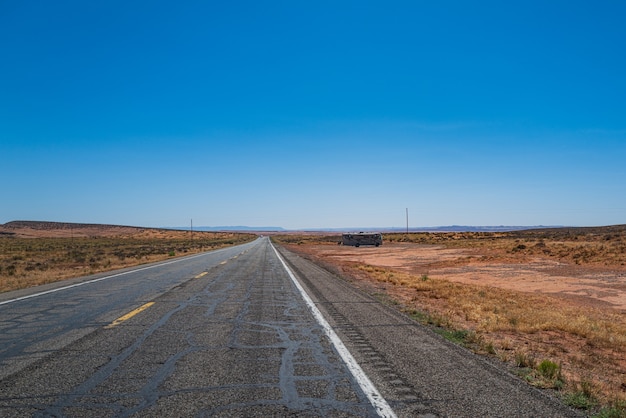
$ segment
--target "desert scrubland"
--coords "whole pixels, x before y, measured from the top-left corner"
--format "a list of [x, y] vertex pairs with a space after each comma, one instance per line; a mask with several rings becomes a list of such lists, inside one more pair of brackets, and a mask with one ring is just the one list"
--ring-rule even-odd
[[337, 245], [340, 235], [277, 235], [274, 240], [332, 270], [387, 303], [394, 305], [416, 320], [429, 325], [445, 337], [497, 361], [537, 387], [555, 390], [567, 403], [597, 416], [626, 417], [626, 225], [600, 228], [566, 228], [490, 233], [427, 233], [387, 234], [382, 247], [349, 247]]
[[[418, 321], [428, 325], [446, 338], [493, 359], [537, 387], [555, 390], [569, 404], [588, 411], [591, 416], [626, 417], [626, 225], [600, 228], [565, 228], [493, 233], [430, 233], [386, 234], [382, 247], [349, 247], [337, 245], [340, 234], [296, 234], [274, 235], [274, 241], [322, 265]], [[225, 232], [197, 232], [117, 226], [30, 222], [13, 222], [0, 226], [0, 293], [79, 276], [152, 262], [251, 241], [257, 235]]]
[[11, 222], [0, 226], [0, 293], [58, 281], [64, 279], [148, 263], [210, 250], [251, 241], [257, 237], [253, 234], [222, 232], [205, 232], [142, 228], [122, 226], [96, 225], [46, 222]]

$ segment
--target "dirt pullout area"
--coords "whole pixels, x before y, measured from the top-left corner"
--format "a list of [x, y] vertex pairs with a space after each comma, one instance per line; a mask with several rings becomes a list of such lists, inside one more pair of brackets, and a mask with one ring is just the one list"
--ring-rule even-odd
[[508, 290], [546, 294], [563, 298], [578, 304], [594, 307], [611, 307], [626, 313], [626, 268], [622, 266], [613, 266], [609, 268], [593, 266], [585, 267], [541, 257], [532, 257], [528, 259], [502, 254], [496, 258], [493, 253], [472, 249], [446, 248], [441, 246], [398, 243], [391, 243], [379, 248], [371, 247], [356, 248], [352, 247], [320, 245], [305, 246], [300, 248], [333, 264], [343, 265], [353, 263], [361, 263], [373, 266], [384, 267], [413, 274], [424, 275], [460, 283], [497, 287]]
[[[527, 381], [538, 387], [556, 389], [569, 405], [592, 411], [613, 411], [626, 418], [626, 267], [624, 262], [626, 234], [621, 230], [609, 239], [582, 231], [569, 238], [561, 231], [554, 237], [541, 233], [460, 236], [456, 234], [401, 236], [387, 236], [384, 246], [359, 248], [337, 245], [337, 237], [283, 236], [275, 239], [287, 248], [321, 264], [350, 280], [356, 285], [384, 298], [418, 320], [432, 325], [445, 334], [464, 339], [462, 343], [480, 353], [496, 357]], [[555, 369], [554, 373], [545, 371], [551, 367]]]

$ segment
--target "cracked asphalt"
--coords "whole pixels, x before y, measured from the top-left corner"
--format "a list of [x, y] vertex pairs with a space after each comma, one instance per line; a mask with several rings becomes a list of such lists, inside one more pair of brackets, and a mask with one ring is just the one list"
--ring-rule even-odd
[[[90, 416], [160, 416], [373, 416], [375, 412], [302, 300], [267, 240], [260, 240], [239, 253], [207, 264], [203, 272], [190, 272], [186, 280], [175, 280], [178, 284], [153, 300], [153, 306], [112, 327], [109, 321], [89, 320], [84, 326], [83, 335], [61, 349], [48, 351], [33, 345], [22, 347], [22, 356], [34, 356], [38, 359], [0, 381], [0, 416]], [[89, 303], [80, 298], [80, 303], [61, 302], [61, 307], [51, 299], [51, 307], [43, 308], [44, 302], [37, 301], [38, 312], [28, 311], [29, 300], [0, 306], [0, 324], [4, 328], [17, 323], [28, 334], [26, 323], [54, 309], [89, 309]], [[3, 367], [12, 363], [5, 354], [2, 359]], [[57, 300], [63, 297], [60, 291], [53, 296]], [[96, 297], [107, 298], [103, 293], [98, 292]], [[8, 354], [19, 351], [15, 346]]]
[[[11, 302], [11, 297], [24, 296], [25, 292], [1, 295], [0, 308], [0, 417], [133, 417], [376, 416], [376, 411], [301, 297], [266, 237], [248, 244], [115, 275], [91, 277], [76, 281], [80, 286]], [[279, 251], [318, 308], [398, 416], [578, 416], [552, 398], [446, 341], [310, 262], [279, 247]]]

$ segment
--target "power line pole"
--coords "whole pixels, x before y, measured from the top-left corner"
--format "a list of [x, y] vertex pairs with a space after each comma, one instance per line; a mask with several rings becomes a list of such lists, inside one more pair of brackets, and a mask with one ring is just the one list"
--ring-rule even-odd
[[408, 212], [408, 208], [406, 208], [406, 231], [407, 235], [409, 231], [409, 227]]

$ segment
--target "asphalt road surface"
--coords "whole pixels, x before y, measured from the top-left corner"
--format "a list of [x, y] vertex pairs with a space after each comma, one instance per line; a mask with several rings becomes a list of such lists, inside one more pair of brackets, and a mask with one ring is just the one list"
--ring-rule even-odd
[[278, 247], [277, 252], [266, 237], [252, 243], [152, 265], [68, 281], [45, 287], [0, 295], [0, 416], [83, 417], [334, 416], [423, 416], [565, 417], [578, 415], [544, 393], [534, 389], [475, 355], [451, 344], [312, 263]]

